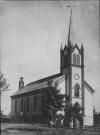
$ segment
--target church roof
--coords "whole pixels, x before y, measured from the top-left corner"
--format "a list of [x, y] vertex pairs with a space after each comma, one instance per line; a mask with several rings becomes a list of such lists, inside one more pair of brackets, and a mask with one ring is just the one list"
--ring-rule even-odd
[[38, 90], [44, 88], [48, 87], [48, 81], [52, 80], [50, 81], [52, 81], [52, 86], [55, 82], [63, 80], [64, 77], [65, 76], [60, 73], [57, 74], [53, 75], [39, 80], [32, 82], [26, 85], [23, 89], [19, 90], [12, 95], [11, 97], [19, 95], [26, 93], [27, 93]]
[[[50, 81], [52, 81], [52, 85], [54, 85], [56, 81], [57, 82], [62, 82], [64, 78], [65, 75], [63, 75], [60, 73], [53, 75], [39, 80], [32, 82], [26, 85], [23, 89], [19, 90], [12, 95], [11, 97], [12, 97], [24, 94], [26, 93], [27, 95], [27, 93], [35, 91], [41, 89], [49, 87], [48, 86], [48, 81], [52, 80]], [[94, 92], [93, 88], [85, 81], [84, 80], [84, 85], [89, 91], [90, 92], [93, 94]]]

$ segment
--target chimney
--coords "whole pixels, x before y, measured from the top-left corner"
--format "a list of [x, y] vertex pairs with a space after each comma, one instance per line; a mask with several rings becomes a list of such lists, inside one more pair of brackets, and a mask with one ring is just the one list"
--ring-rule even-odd
[[23, 87], [24, 89], [24, 84], [23, 77], [20, 77], [19, 85], [19, 89], [20, 91]]

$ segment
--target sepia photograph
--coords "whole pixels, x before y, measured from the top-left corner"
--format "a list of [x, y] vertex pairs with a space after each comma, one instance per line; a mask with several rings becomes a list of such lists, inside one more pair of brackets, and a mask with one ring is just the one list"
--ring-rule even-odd
[[1, 135], [72, 135], [100, 135], [100, 54], [99, 25], [99, 0], [53, 0], [37, 0], [39, 1], [31, 0], [1, 0], [0, 3], [0, 64], [1, 68], [0, 73], [0, 111], [1, 131]]

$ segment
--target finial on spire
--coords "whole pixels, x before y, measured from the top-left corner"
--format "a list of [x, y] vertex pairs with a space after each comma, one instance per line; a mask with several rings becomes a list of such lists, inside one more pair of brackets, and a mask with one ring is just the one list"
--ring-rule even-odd
[[62, 42], [61, 45], [60, 52], [62, 52], [63, 51]]
[[84, 49], [83, 43], [82, 42], [81, 49]]
[[67, 48], [67, 45], [65, 43], [65, 48]]

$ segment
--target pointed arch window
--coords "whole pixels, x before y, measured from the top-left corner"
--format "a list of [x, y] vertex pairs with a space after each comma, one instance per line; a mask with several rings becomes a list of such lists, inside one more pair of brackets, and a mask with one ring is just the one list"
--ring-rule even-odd
[[28, 96], [27, 101], [27, 112], [29, 112], [29, 103], [30, 101]]
[[73, 64], [76, 64], [76, 54], [73, 54]]
[[81, 56], [77, 55], [77, 65], [80, 65], [80, 57]]
[[73, 64], [78, 65], [80, 65], [80, 56], [75, 54], [73, 54]]
[[38, 110], [37, 109], [37, 95], [35, 95], [34, 98], [34, 111]]
[[77, 82], [74, 87], [75, 93], [75, 97], [79, 97], [79, 94], [80, 86]]
[[21, 112], [23, 112], [23, 97], [21, 100]]
[[15, 100], [15, 113], [17, 113], [17, 100]]

